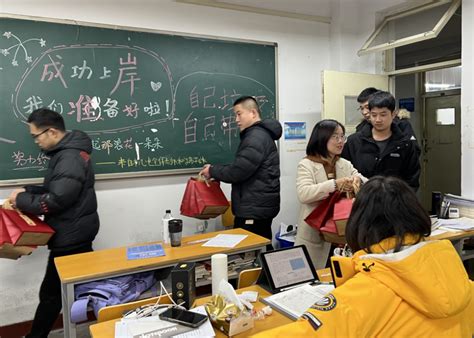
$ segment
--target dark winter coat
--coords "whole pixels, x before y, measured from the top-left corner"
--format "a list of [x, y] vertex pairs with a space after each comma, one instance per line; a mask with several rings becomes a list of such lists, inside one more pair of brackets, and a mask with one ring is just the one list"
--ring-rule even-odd
[[66, 134], [62, 140], [52, 149], [47, 151], [46, 155], [50, 157], [49, 165], [45, 176], [43, 186], [25, 186], [26, 192], [18, 194], [16, 204], [19, 209], [37, 215], [45, 215], [45, 220], [56, 232], [48, 243], [49, 248], [54, 251], [69, 250], [92, 243], [99, 229], [99, 218], [97, 212], [97, 202], [94, 187], [95, 178], [90, 156], [92, 149], [91, 139], [82, 131], [73, 131]]
[[376, 175], [391, 176], [395, 176], [404, 180], [416, 191], [419, 186], [420, 167], [419, 158], [419, 150], [416, 141], [411, 140], [409, 135], [403, 133], [396, 123], [392, 123], [391, 129], [392, 134], [384, 151], [380, 153], [379, 148], [372, 136], [372, 125], [366, 124], [360, 132], [350, 135], [345, 145], [342, 153], [342, 157], [350, 161], [357, 170], [364, 176], [368, 178]]
[[241, 141], [233, 163], [228, 165], [211, 165], [210, 170], [211, 177], [217, 180], [232, 184], [232, 210], [235, 216], [248, 219], [263, 219], [274, 218], [280, 211], [280, 175], [279, 154], [275, 142], [282, 136], [282, 128], [278, 121], [269, 119], [258, 122], [240, 132]]

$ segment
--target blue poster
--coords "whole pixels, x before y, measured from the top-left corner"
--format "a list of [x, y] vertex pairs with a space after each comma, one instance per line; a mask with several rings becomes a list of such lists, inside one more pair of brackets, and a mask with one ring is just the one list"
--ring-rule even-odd
[[165, 256], [165, 253], [163, 248], [161, 244], [152, 244], [150, 245], [144, 245], [132, 247], [128, 247], [127, 250], [127, 260], [148, 258], [161, 256]]
[[306, 122], [284, 122], [284, 136], [285, 140], [297, 140], [306, 139]]
[[403, 98], [399, 99], [399, 109], [405, 109], [411, 112], [414, 112], [415, 110], [415, 98], [411, 97], [412, 98]]

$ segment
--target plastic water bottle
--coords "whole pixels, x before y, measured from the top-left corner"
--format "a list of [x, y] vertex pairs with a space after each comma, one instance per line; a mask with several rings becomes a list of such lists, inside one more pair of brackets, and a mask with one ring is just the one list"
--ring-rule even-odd
[[163, 227], [162, 234], [163, 232], [163, 241], [165, 244], [169, 244], [170, 243], [169, 226], [168, 221], [174, 218], [171, 214], [171, 210], [168, 209], [162, 219]]

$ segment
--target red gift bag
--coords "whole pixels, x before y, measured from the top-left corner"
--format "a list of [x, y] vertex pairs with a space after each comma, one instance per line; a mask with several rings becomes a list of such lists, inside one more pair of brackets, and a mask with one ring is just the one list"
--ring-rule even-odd
[[28, 255], [32, 253], [32, 251], [37, 247], [35, 246], [12, 246], [14, 245], [7, 243], [2, 244], [4, 245], [0, 245], [0, 258], [14, 259], [15, 260], [24, 255]]
[[182, 215], [202, 219], [207, 219], [216, 217], [226, 212], [229, 206], [229, 202], [220, 187], [220, 182], [216, 181], [210, 181], [193, 178], [189, 178], [182, 201], [180, 210]]
[[343, 235], [339, 235], [338, 232], [336, 222], [332, 219], [332, 215], [325, 223], [323, 227], [320, 228], [320, 231], [325, 241], [328, 242], [338, 244], [344, 244], [346, 243], [345, 236]]
[[348, 219], [350, 215], [353, 203], [353, 199], [349, 198], [342, 198], [335, 203], [333, 213], [333, 219], [335, 223], [337, 230], [338, 235], [345, 235], [345, 230]]
[[49, 225], [42, 221], [37, 217], [32, 215], [28, 215], [18, 210], [14, 210], [0, 209], [0, 215], [2, 218], [3, 224], [9, 234], [12, 244], [17, 246], [20, 245], [45, 245], [54, 233], [54, 230]]
[[311, 226], [319, 230], [333, 214], [333, 210], [334, 206], [341, 198], [341, 193], [338, 191], [336, 191], [331, 194], [325, 199], [305, 218], [305, 222]]

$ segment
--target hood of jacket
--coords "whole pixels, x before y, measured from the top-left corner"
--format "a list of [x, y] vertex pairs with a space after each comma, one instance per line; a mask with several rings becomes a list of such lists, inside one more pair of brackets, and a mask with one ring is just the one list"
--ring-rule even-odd
[[445, 318], [461, 312], [470, 302], [471, 292], [469, 280], [464, 267], [457, 253], [449, 240], [435, 241], [426, 241], [413, 245], [407, 246], [401, 251], [394, 253], [390, 251], [395, 245], [395, 238], [389, 238], [370, 248], [373, 253], [369, 254], [362, 250], [357, 252], [352, 259], [356, 271], [376, 280], [389, 288], [402, 299], [418, 311], [431, 318]]
[[255, 128], [260, 128], [266, 130], [271, 136], [273, 140], [278, 140], [282, 135], [282, 128], [280, 122], [276, 120], [272, 119], [266, 119], [257, 122], [252, 125], [244, 130], [240, 133], [241, 138], [251, 130]]
[[90, 138], [87, 134], [82, 131], [76, 130], [72, 130], [74, 131], [67, 132], [64, 137], [60, 140], [56, 146], [46, 151], [46, 155], [50, 155], [61, 150], [68, 149], [76, 149], [80, 151], [84, 151], [91, 155], [92, 149], [92, 142]]

